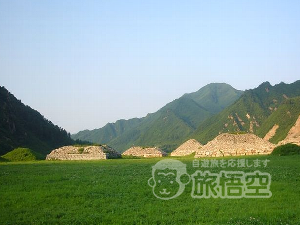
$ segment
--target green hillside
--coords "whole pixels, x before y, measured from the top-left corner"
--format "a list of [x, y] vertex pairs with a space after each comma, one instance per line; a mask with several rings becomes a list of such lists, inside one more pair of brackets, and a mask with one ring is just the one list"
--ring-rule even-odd
[[148, 126], [143, 125], [139, 130], [139, 135], [134, 138], [129, 139], [119, 145], [114, 141], [110, 143], [113, 144], [118, 148], [122, 148], [126, 149], [133, 145], [150, 146], [158, 146], [164, 150], [172, 149], [175, 146], [181, 143], [183, 139], [193, 132], [194, 130], [190, 125], [183, 120], [176, 116], [172, 110], [161, 113], [160, 117], [155, 120]]
[[[202, 123], [191, 137], [198, 139], [201, 143], [206, 143], [216, 137], [219, 133], [230, 132], [252, 132], [264, 136], [272, 127], [277, 119], [279, 119], [281, 110], [286, 110], [293, 105], [293, 118], [286, 120], [288, 118], [281, 118], [282, 122], [287, 124], [280, 129], [286, 128], [284, 132], [279, 132], [278, 135], [271, 140], [273, 142], [283, 139], [283, 133], [289, 128], [291, 128], [292, 121], [294, 120], [297, 113], [297, 108], [293, 102], [299, 100], [294, 100], [286, 101], [288, 99], [300, 96], [300, 80], [290, 84], [281, 83], [274, 86], [267, 82], [254, 89], [245, 91], [238, 101], [221, 112], [206, 120]], [[281, 108], [281, 104], [287, 104]], [[271, 117], [272, 113], [276, 116]]]
[[292, 126], [294, 125], [300, 114], [300, 97], [296, 98], [293, 98], [286, 100], [283, 104], [279, 106], [277, 110], [272, 113], [262, 124], [262, 125], [257, 131], [257, 135], [264, 137], [272, 127], [276, 124], [279, 126], [275, 134], [270, 140], [271, 142], [276, 143], [284, 139], [287, 135]]
[[107, 124], [103, 127], [98, 129], [81, 131], [76, 134], [72, 135], [73, 140], [74, 139], [78, 139], [92, 142], [101, 143], [106, 143], [130, 129], [137, 126], [142, 120], [137, 118], [132, 118], [134, 119], [127, 120], [121, 119], [123, 120], [119, 120], [114, 123], [109, 123]]
[[169, 103], [159, 110], [140, 119], [122, 120], [122, 127], [120, 127], [120, 120], [112, 124], [108, 124], [102, 128], [90, 131], [85, 130], [71, 136], [74, 139], [86, 140], [88, 141], [102, 143], [106, 143], [118, 150], [122, 152], [131, 146], [135, 145], [152, 146], [156, 146], [160, 147], [166, 151], [170, 151], [180, 144], [190, 135], [194, 132], [201, 122], [215, 114], [234, 102], [239, 98], [243, 91], [236, 90], [228, 84], [220, 83], [207, 85], [196, 92], [184, 95], [181, 97]]
[[55, 148], [65, 145], [73, 143], [73, 141], [65, 130], [55, 125], [50, 121], [45, 118], [37, 111], [25, 105], [19, 100], [14, 97], [11, 93], [3, 87], [0, 87], [0, 156], [20, 146], [29, 148], [41, 154], [45, 155]]

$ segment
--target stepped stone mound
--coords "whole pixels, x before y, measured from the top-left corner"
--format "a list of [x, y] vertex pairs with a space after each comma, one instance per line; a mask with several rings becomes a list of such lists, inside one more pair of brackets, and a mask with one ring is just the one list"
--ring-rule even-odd
[[300, 114], [299, 116], [293, 127], [291, 128], [287, 135], [285, 139], [279, 142], [279, 145], [288, 144], [286, 143], [291, 143], [295, 144], [300, 145]]
[[253, 155], [269, 154], [274, 150], [275, 145], [267, 141], [260, 138], [253, 134], [231, 134], [225, 133], [221, 134], [214, 139], [203, 146], [200, 150], [196, 152], [195, 158], [204, 157], [217, 157], [230, 156]]
[[153, 157], [162, 157], [167, 155], [167, 153], [166, 153], [160, 149], [155, 147], [151, 147], [145, 148], [137, 146], [138, 147], [132, 147], [125, 151], [122, 155], [127, 156], [146, 157], [144, 158]]
[[88, 146], [84, 147], [66, 146], [54, 150], [49, 154], [47, 155], [46, 160], [96, 160], [103, 159], [120, 158], [121, 154], [116, 151], [112, 148], [106, 145], [102, 145], [100, 146]]
[[171, 153], [171, 156], [186, 156], [191, 154], [199, 150], [202, 146], [198, 141], [194, 139], [191, 139], [185, 142], [181, 145], [175, 150]]

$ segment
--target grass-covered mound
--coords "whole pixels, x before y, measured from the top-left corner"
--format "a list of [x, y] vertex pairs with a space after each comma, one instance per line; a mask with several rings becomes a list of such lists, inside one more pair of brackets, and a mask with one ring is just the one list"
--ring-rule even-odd
[[35, 152], [28, 148], [17, 148], [9, 152], [2, 156], [0, 157], [3, 158], [3, 161], [33, 161], [38, 160], [43, 158], [44, 157], [40, 154]]
[[299, 146], [295, 144], [290, 144], [291, 143], [283, 145], [282, 145], [275, 148], [274, 149], [272, 153], [272, 155], [286, 156], [287, 155], [295, 155], [300, 154], [300, 146]]
[[3, 162], [8, 161], [0, 156], [0, 162]]

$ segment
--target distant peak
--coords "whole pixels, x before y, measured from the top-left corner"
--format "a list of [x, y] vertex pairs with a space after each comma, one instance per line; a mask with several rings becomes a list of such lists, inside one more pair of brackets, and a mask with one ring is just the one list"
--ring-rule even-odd
[[211, 90], [215, 90], [224, 88], [231, 89], [235, 89], [232, 86], [226, 83], [210, 83], [206, 85], [199, 89], [197, 92], [209, 89]]
[[272, 87], [272, 85], [267, 81], [265, 82], [264, 82], [257, 87], [259, 88], [263, 88]]
[[225, 86], [230, 86], [230, 87], [232, 86], [226, 83], [210, 83], [204, 86], [205, 87], [212, 87]]

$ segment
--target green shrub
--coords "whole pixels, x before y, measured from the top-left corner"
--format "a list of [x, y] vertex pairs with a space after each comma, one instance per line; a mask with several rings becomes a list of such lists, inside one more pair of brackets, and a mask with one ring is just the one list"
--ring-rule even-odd
[[95, 146], [103, 146], [101, 144], [95, 143], [88, 143], [86, 144], [75, 144], [72, 146], [77, 147], [82, 147]]
[[274, 149], [272, 153], [272, 155], [286, 156], [287, 155], [296, 155], [300, 154], [300, 146], [299, 146], [295, 144], [289, 144], [291, 143], [283, 145], [282, 145], [275, 148]]
[[79, 154], [82, 154], [84, 150], [84, 148], [79, 148], [78, 150]]
[[2, 156], [1, 156], [4, 160], [9, 161], [33, 161], [38, 160], [43, 158], [43, 156], [38, 153], [35, 152], [28, 148], [17, 148], [9, 152]]

